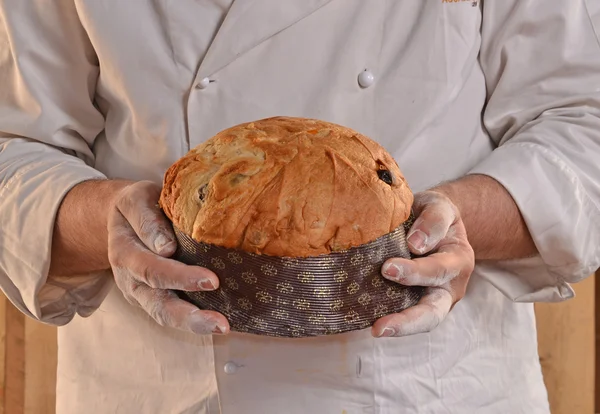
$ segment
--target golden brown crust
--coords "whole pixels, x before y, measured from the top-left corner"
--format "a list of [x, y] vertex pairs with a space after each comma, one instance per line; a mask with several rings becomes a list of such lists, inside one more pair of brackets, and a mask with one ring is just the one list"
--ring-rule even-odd
[[[394, 159], [376, 142], [348, 128], [317, 120], [302, 118], [276, 117], [239, 125], [225, 130], [192, 150], [169, 168], [165, 175], [160, 206], [175, 226], [198, 241], [256, 253], [277, 256], [306, 257], [342, 250], [369, 242], [393, 230], [408, 218], [413, 200], [413, 195]], [[388, 176], [377, 171], [389, 171], [393, 180], [391, 185], [383, 181], [380, 175], [387, 180]]]

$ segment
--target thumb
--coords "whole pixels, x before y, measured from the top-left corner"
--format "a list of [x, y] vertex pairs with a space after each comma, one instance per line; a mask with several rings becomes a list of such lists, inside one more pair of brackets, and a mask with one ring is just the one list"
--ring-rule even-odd
[[419, 193], [415, 196], [414, 210], [417, 215], [416, 219], [408, 233], [407, 240], [410, 249], [413, 253], [421, 255], [428, 253], [435, 248], [446, 235], [451, 227], [457, 219], [457, 212], [456, 208], [448, 198], [441, 194], [431, 191]]

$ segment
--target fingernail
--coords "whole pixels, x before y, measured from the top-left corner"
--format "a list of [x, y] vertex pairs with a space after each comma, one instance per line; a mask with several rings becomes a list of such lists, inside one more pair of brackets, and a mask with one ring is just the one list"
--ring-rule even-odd
[[172, 242], [172, 241], [163, 234], [159, 234], [154, 240], [154, 247], [156, 252], [162, 252], [162, 251], [168, 244]]
[[198, 285], [201, 289], [206, 290], [215, 290], [217, 287], [212, 279], [203, 279], [198, 282]]
[[410, 245], [416, 250], [418, 251], [422, 251], [425, 247], [428, 238], [426, 234], [423, 232], [419, 230], [415, 230], [412, 234], [409, 235], [407, 240]]
[[396, 333], [394, 329], [392, 328], [386, 327], [379, 335], [379, 337], [391, 337], [395, 336]]
[[226, 333], [227, 332], [227, 328], [224, 326], [218, 326], [217, 324], [213, 330], [213, 334], [222, 335]]
[[190, 321], [189, 326], [191, 331], [196, 334], [200, 335], [204, 335], [208, 334], [211, 330], [209, 323], [206, 320], [202, 319], [197, 319], [199, 320], [194, 320]]
[[189, 320], [189, 326], [191, 331], [195, 333], [200, 335], [204, 335], [209, 334], [216, 329], [217, 329], [218, 325], [217, 324], [215, 328], [215, 321], [208, 319], [199, 312], [195, 313], [192, 313]]
[[391, 279], [396, 280], [400, 279], [404, 274], [404, 268], [396, 265], [397, 264], [392, 263], [388, 263], [383, 266], [382, 272], [384, 277]]

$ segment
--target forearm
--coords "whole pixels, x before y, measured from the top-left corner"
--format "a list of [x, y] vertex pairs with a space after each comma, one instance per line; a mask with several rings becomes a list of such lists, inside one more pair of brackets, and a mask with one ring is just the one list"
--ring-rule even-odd
[[505, 260], [529, 257], [536, 254], [537, 250], [516, 204], [505, 188], [495, 180], [485, 175], [469, 175], [453, 182], [445, 183], [433, 189], [448, 196], [458, 208], [466, 228], [469, 241], [474, 251], [476, 260]]
[[109, 269], [108, 252], [107, 219], [109, 208], [113, 203], [118, 192], [132, 182], [117, 180], [91, 180], [77, 185], [66, 195], [60, 206], [55, 223], [52, 244], [50, 275], [68, 276]]

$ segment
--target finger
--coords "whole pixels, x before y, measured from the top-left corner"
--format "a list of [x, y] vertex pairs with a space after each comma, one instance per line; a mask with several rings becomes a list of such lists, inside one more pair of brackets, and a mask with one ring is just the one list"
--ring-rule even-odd
[[213, 311], [204, 311], [189, 303], [183, 300], [179, 299], [175, 293], [171, 291], [153, 289], [143, 285], [139, 285], [133, 292], [133, 296], [141, 307], [161, 326], [167, 326], [197, 334], [209, 334], [213, 333], [222, 334], [228, 333], [230, 328], [227, 320], [223, 315]]
[[157, 205], [160, 195], [160, 187], [150, 182], [139, 182], [127, 188], [126, 192], [118, 201], [116, 207], [128, 221], [140, 240], [143, 242], [146, 247], [155, 253], [164, 257], [169, 257], [175, 253], [177, 245], [174, 233], [171, 225], [166, 217]]
[[208, 269], [197, 266], [190, 266], [183, 263], [156, 255], [147, 249], [145, 245], [141, 243], [133, 229], [120, 213], [116, 212], [111, 218], [113, 230], [109, 232], [109, 259], [114, 272], [126, 272], [129, 277], [154, 289], [165, 289], [189, 291], [206, 291], [218, 289], [219, 284], [218, 276]]
[[450, 310], [454, 302], [451, 293], [442, 288], [428, 288], [427, 293], [421, 299], [418, 304], [399, 313], [385, 316], [377, 320], [372, 328], [372, 335], [376, 337], [394, 337], [405, 336], [428, 332], [437, 327], [446, 316]]
[[438, 287], [446, 284], [461, 274], [466, 273], [470, 274], [472, 271], [473, 256], [472, 251], [468, 245], [463, 243], [450, 243], [441, 246], [436, 253], [427, 256], [411, 260], [402, 258], [393, 258], [386, 261], [382, 267], [382, 275], [387, 279], [406, 286], [421, 286]]
[[418, 202], [414, 211], [419, 215], [408, 232], [407, 241], [410, 249], [414, 254], [422, 255], [434, 249], [446, 235], [450, 228], [457, 218], [457, 211], [453, 204], [445, 198], [440, 195], [427, 193], [419, 196]]

